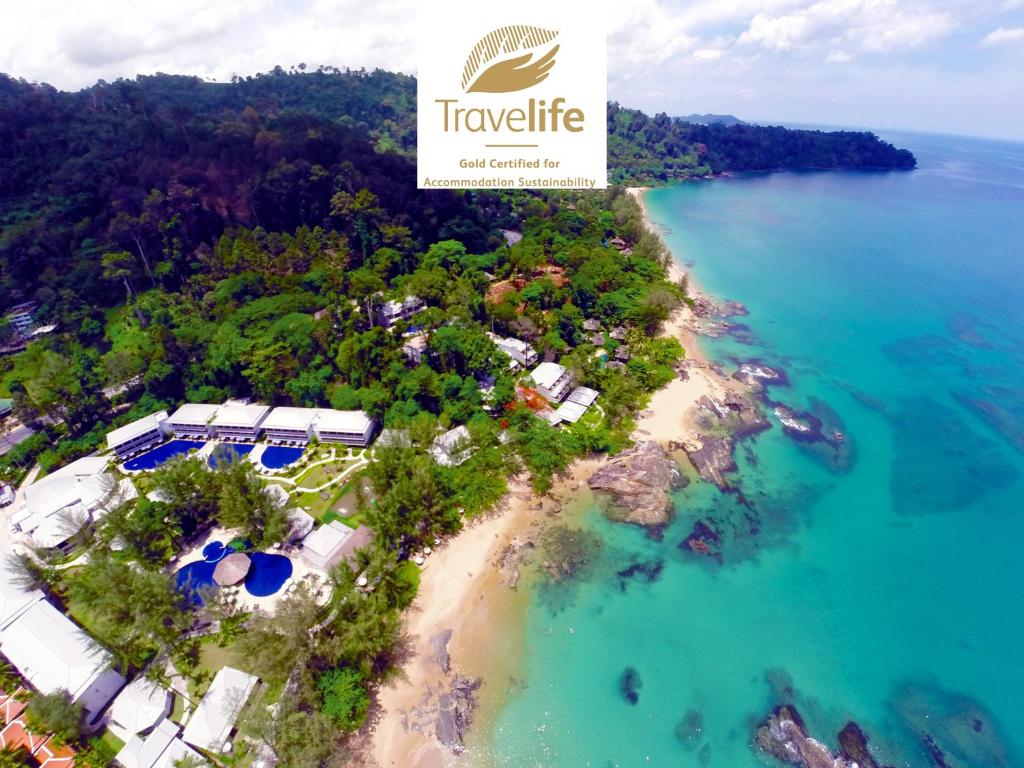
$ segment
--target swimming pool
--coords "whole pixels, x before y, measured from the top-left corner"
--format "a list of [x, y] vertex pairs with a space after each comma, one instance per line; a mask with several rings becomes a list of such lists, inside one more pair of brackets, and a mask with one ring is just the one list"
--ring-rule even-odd
[[283, 468], [299, 460], [305, 452], [305, 448], [299, 447], [273, 446], [268, 446], [260, 457], [260, 461], [266, 468], [274, 470]]
[[249, 594], [259, 597], [272, 595], [279, 591], [286, 581], [291, 577], [293, 570], [293, 565], [290, 559], [281, 555], [255, 552], [250, 554], [252, 564], [251, 569], [244, 582], [245, 589]]
[[[203, 605], [202, 593], [209, 589], [220, 589], [213, 577], [217, 562], [225, 555], [235, 550], [230, 544], [218, 541], [211, 541], [202, 550], [204, 560], [188, 563], [176, 572], [176, 582], [178, 587], [186, 596], [192, 605]], [[290, 559], [282, 555], [257, 552], [248, 552], [251, 562], [250, 570], [244, 581], [244, 586], [247, 592], [256, 597], [264, 597], [277, 593], [293, 573], [293, 565]]]
[[209, 467], [216, 468], [220, 463], [228, 464], [240, 460], [249, 454], [253, 450], [255, 446], [250, 444], [229, 444], [225, 443], [217, 446], [213, 451], [208, 460]]
[[154, 469], [174, 457], [185, 454], [192, 450], [198, 450], [205, 446], [205, 441], [183, 440], [171, 440], [141, 455], [129, 460], [124, 463], [124, 468], [130, 471]]

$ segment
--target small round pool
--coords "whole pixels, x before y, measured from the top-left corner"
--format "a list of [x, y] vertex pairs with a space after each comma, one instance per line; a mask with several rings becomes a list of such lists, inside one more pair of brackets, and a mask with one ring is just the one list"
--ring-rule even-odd
[[129, 471], [152, 470], [174, 457], [185, 454], [192, 450], [199, 450], [205, 445], [205, 441], [181, 440], [171, 440], [141, 455], [129, 460], [124, 463], [124, 468]]
[[216, 447], [211, 454], [208, 461], [210, 467], [215, 468], [222, 464], [226, 465], [232, 463], [239, 461], [246, 456], [253, 450], [255, 446], [250, 444], [221, 444]]
[[272, 445], [265, 448], [260, 458], [260, 462], [267, 468], [273, 470], [281, 469], [294, 463], [300, 459], [305, 452], [305, 448], [301, 447], [276, 446]]
[[281, 555], [256, 552], [250, 554], [252, 565], [249, 573], [244, 582], [246, 590], [253, 596], [262, 597], [272, 595], [279, 591], [292, 574], [293, 566], [290, 559]]

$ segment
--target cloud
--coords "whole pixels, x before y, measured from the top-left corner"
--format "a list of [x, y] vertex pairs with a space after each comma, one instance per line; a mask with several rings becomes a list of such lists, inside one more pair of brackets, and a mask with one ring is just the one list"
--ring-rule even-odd
[[987, 46], [1001, 45], [1011, 42], [1024, 41], [1024, 27], [1007, 28], [1001, 27], [989, 33], [981, 40], [982, 45]]
[[692, 55], [695, 59], [709, 61], [713, 61], [721, 59], [724, 55], [724, 51], [717, 48], [701, 48], [694, 51]]
[[953, 18], [944, 11], [933, 10], [927, 5], [912, 5], [894, 0], [820, 0], [780, 15], [756, 14], [737, 40], [742, 45], [758, 45], [768, 50], [778, 52], [816, 49], [822, 43], [843, 46], [845, 50], [879, 53], [916, 47], [945, 36], [956, 26]]
[[840, 50], [829, 53], [825, 60], [825, 64], [839, 64], [851, 61], [852, 55]]

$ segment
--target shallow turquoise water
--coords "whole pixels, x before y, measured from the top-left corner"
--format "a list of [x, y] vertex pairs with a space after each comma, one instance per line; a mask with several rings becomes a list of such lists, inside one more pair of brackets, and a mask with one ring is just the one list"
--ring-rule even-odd
[[[799, 409], [832, 414], [850, 440], [852, 461], [844, 470], [787, 438], [778, 426], [738, 449], [740, 485], [749, 507], [704, 485], [692, 485], [677, 494], [679, 518], [660, 542], [590, 512], [584, 523], [603, 543], [589, 577], [570, 586], [537, 589], [527, 619], [524, 684], [500, 711], [486, 762], [504, 766], [765, 766], [751, 745], [754, 726], [773, 704], [793, 700], [818, 736], [836, 746], [836, 733], [851, 718], [865, 728], [879, 756], [896, 765], [933, 766], [924, 742], [933, 738], [951, 766], [1020, 765], [1024, 755], [1024, 566], [1024, 184], [1024, 146], [918, 135], [887, 136], [917, 153], [921, 168], [913, 173], [793, 173], [750, 176], [655, 190], [647, 200], [671, 247], [709, 292], [746, 303], [743, 332], [706, 345], [723, 366], [754, 357], [787, 370], [792, 385], [771, 390], [770, 397]], [[699, 517], [723, 532], [721, 564], [678, 547]], [[665, 564], [654, 583], [620, 580], [617, 571], [637, 561]], [[643, 684], [635, 706], [620, 695], [619, 679], [626, 667], [635, 667]], [[701, 731], [674, 732], [688, 712]]]

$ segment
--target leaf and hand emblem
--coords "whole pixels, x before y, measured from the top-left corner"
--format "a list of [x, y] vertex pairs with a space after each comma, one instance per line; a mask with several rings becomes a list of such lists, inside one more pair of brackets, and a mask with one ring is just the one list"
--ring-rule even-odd
[[488, 34], [475, 45], [467, 59], [462, 78], [462, 86], [467, 92], [490, 93], [506, 93], [522, 90], [533, 86], [546, 79], [555, 62], [555, 56], [560, 46], [556, 44], [540, 56], [537, 51], [557, 37], [559, 32], [536, 27], [523, 25], [512, 25], [499, 28]]

